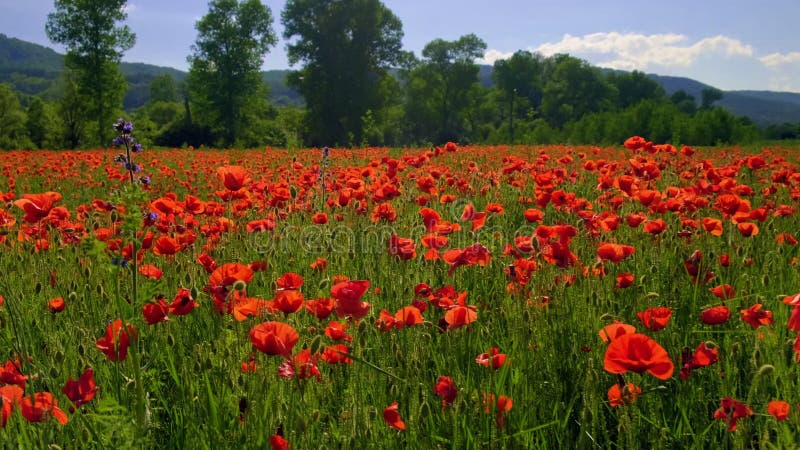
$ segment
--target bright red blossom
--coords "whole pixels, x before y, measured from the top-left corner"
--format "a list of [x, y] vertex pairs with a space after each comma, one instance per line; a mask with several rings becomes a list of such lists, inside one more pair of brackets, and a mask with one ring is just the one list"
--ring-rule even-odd
[[727, 397], [720, 400], [720, 408], [715, 411], [713, 417], [717, 420], [722, 420], [727, 423], [729, 431], [735, 431], [737, 428], [737, 423], [739, 419], [748, 417], [754, 414], [752, 410], [749, 406], [730, 397]]
[[613, 374], [622, 374], [629, 371], [640, 373], [647, 372], [659, 379], [668, 379], [672, 375], [674, 367], [666, 351], [657, 343], [646, 335], [635, 334], [625, 334], [613, 339], [606, 350], [604, 361], [604, 369]]
[[96, 341], [96, 347], [105, 354], [108, 359], [113, 362], [123, 361], [127, 356], [127, 350], [132, 340], [135, 340], [138, 334], [133, 325], [128, 324], [123, 327], [123, 323], [121, 319], [117, 319], [107, 326], [105, 335]]
[[[70, 399], [76, 409], [94, 399], [97, 391], [97, 387], [95, 383], [94, 372], [92, 368], [87, 367], [78, 380], [73, 380], [70, 376], [61, 391]], [[70, 407], [71, 413], [74, 407]]]
[[398, 430], [406, 430], [406, 425], [400, 416], [399, 411], [398, 402], [394, 402], [385, 408], [383, 412], [383, 416], [385, 421], [389, 426]]

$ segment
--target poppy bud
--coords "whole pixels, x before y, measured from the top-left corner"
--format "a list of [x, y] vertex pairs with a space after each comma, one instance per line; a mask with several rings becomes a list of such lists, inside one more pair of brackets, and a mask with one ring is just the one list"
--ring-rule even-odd
[[774, 365], [764, 364], [759, 369], [756, 376], [758, 377], [771, 375], [774, 371]]
[[233, 289], [241, 292], [246, 290], [247, 284], [245, 281], [241, 280], [237, 280], [233, 285]]

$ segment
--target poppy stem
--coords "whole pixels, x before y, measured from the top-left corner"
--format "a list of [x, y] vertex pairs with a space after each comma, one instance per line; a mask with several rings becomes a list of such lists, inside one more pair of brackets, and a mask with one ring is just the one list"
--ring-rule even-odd
[[332, 350], [353, 360], [364, 364], [379, 372], [403, 382], [407, 381], [406, 380], [396, 375], [395, 375], [376, 365], [358, 357], [350, 353], [341, 352], [333, 348]]

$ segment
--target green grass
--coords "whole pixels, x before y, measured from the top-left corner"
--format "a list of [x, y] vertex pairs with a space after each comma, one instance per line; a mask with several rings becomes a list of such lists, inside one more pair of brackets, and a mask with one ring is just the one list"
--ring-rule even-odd
[[[548, 161], [540, 160], [540, 148], [474, 147], [434, 156], [418, 169], [404, 163], [395, 180], [402, 194], [391, 201], [399, 216], [391, 225], [370, 222], [374, 189], [386, 182], [384, 156], [400, 159], [422, 155], [426, 150], [334, 150], [328, 170], [332, 198], [352, 174], [366, 183], [365, 198], [344, 207], [323, 207], [316, 175], [321, 156], [316, 152], [148, 151], [139, 157], [153, 180], [151, 189], [139, 196], [121, 195], [120, 181], [108, 179], [104, 167], [113, 166], [113, 152], [15, 153], [4, 159], [0, 187], [14, 180], [16, 196], [49, 190], [60, 192], [71, 218], [87, 228], [82, 244], [62, 245], [59, 230], [50, 229], [50, 250], [36, 251], [32, 242], [16, 242], [24, 212], [10, 202], [1, 207], [17, 218], [0, 247], [0, 347], [5, 358], [22, 360], [22, 373], [29, 376], [25, 393], [51, 391], [65, 411], [71, 404], [60, 388], [92, 366], [99, 390], [96, 398], [70, 415], [65, 427], [53, 420], [29, 424], [16, 409], [0, 433], [1, 442], [22, 448], [142, 448], [266, 448], [271, 435], [281, 432], [294, 448], [790, 448], [798, 446], [799, 376], [792, 345], [796, 335], [785, 327], [792, 309], [781, 298], [799, 292], [798, 246], [776, 244], [778, 233], [797, 233], [796, 216], [767, 218], [758, 235], [745, 239], [713, 205], [718, 194], [703, 194], [711, 204], [685, 216], [723, 218], [724, 234], [718, 238], [698, 229], [689, 237], [679, 237], [680, 217], [673, 212], [655, 213], [613, 188], [613, 195], [623, 196], [619, 229], [593, 237], [575, 211], [545, 206], [544, 225], [571, 224], [579, 230], [569, 246], [579, 257], [580, 267], [556, 268], [534, 252], [538, 268], [518, 294], [509, 292], [505, 270], [514, 259], [500, 255], [517, 234], [533, 232], [538, 225], [525, 223], [520, 197], [534, 197], [534, 174], [562, 167], [576, 176], [554, 187], [591, 201], [595, 213], [608, 210], [597, 189], [598, 174], [582, 169], [585, 159], [614, 161], [624, 173], [631, 150], [547, 147]], [[276, 375], [283, 358], [258, 354], [247, 337], [252, 326], [273, 319], [291, 324], [301, 336], [295, 350], [333, 344], [323, 333], [329, 319], [319, 321], [305, 311], [239, 320], [216, 313], [205, 289], [209, 276], [196, 260], [205, 248], [218, 263], [268, 261], [247, 287], [247, 296], [272, 299], [276, 280], [287, 271], [302, 274], [305, 299], [329, 296], [335, 274], [371, 281], [363, 300], [373, 305], [365, 319], [349, 322], [351, 365], [318, 364], [322, 379], [285, 379]], [[237, 212], [230, 201], [222, 215], [236, 225], [210, 245], [206, 227], [219, 222], [218, 216], [177, 217], [175, 223], [193, 226], [197, 240], [178, 254], [165, 257], [146, 251], [143, 262], [163, 269], [162, 280], [137, 277], [135, 293], [131, 265], [122, 269], [93, 238], [94, 228], [107, 227], [124, 216], [79, 208], [97, 199], [125, 202], [134, 226], [141, 227], [139, 208], [170, 191], [181, 201], [189, 194], [226, 204], [212, 193], [224, 188], [214, 171], [224, 164], [242, 164], [260, 186], [251, 186], [251, 203]], [[432, 169], [444, 173], [438, 181], [439, 194], [455, 194], [457, 202], [442, 206], [434, 196], [428, 206], [455, 223], [467, 202], [480, 211], [491, 201], [504, 205], [504, 215], [490, 214], [483, 229], [471, 234], [468, 221], [444, 250], [481, 241], [494, 255], [487, 266], [458, 267], [451, 277], [444, 261], [425, 261], [416, 183], [409, 175], [428, 175]], [[612, 409], [605, 394], [618, 378], [603, 369], [605, 346], [597, 331], [614, 320], [630, 323], [665, 347], [676, 367], [672, 377], [661, 381], [646, 373], [623, 376], [646, 391], [636, 402]], [[478, 320], [467, 327], [442, 332], [438, 325], [445, 312], [429, 306], [420, 325], [383, 333], [374, 326], [381, 308], [392, 313], [414, 301], [414, 287], [423, 281], [435, 289], [448, 285], [467, 292], [466, 303], [477, 307]], [[705, 174], [697, 168], [704, 160], [718, 168], [738, 165], [743, 157], [761, 149], [701, 149], [694, 155], [642, 154], [662, 164], [662, 177], [652, 183], [651, 189], [694, 186]], [[752, 186], [751, 207], [786, 204], [796, 207], [797, 178], [765, 198], [761, 191], [779, 169], [797, 170], [796, 148], [773, 148], [763, 155], [769, 165], [754, 172], [743, 165], [730, 179]], [[189, 288], [201, 305], [190, 314], [151, 326], [144, 321], [141, 306], [161, 293], [169, 303], [179, 287]], [[127, 360], [110, 363], [94, 344], [117, 317], [136, 326], [139, 336]], [[683, 347], [694, 350], [701, 341], [718, 347], [720, 363], [693, 371], [688, 381], [678, 377]], [[719, 327], [702, 324], [699, 311], [722, 302], [707, 290], [724, 282], [733, 285], [737, 295], [724, 303], [733, 311], [730, 320]], [[605, 263], [606, 276], [583, 275], [597, 265], [596, 246], [603, 241], [633, 245], [637, 252], [618, 264]], [[712, 416], [725, 396], [747, 403], [756, 414], [741, 420], [735, 433]], [[663, 331], [649, 332], [636, 318], [636, 313], [655, 305], [673, 308], [672, 320]], [[386, 252], [386, 232], [416, 239], [418, 257], [402, 262]], [[637, 211], [668, 222], [668, 230], [656, 237], [625, 225], [624, 216]], [[696, 249], [703, 252], [702, 265], [717, 275], [711, 283], [693, 284], [683, 264]], [[754, 330], [740, 319], [739, 311], [757, 303], [774, 313], [774, 324]], [[514, 404], [499, 428], [496, 411], [484, 412], [483, 393], [509, 396]], [[444, 407], [432, 389], [441, 375], [450, 376], [459, 389], [454, 404]], [[497, 371], [476, 364], [475, 357], [492, 346], [507, 354], [507, 364]], [[270, 188], [287, 179], [295, 196], [283, 205], [269, 205]], [[766, 403], [777, 398], [793, 405], [788, 421], [779, 422], [766, 413]], [[274, 232], [247, 234], [246, 222], [280, 214]], [[383, 409], [396, 400], [407, 429], [393, 430], [383, 420]], [[522, 157], [529, 165], [526, 171], [502, 174], [505, 156]], [[614, 276], [627, 270], [637, 277], [632, 287], [616, 290]], [[68, 302], [63, 313], [50, 314], [46, 302], [60, 295]], [[313, 225], [310, 216], [321, 209], [332, 218], [327, 225]], [[329, 259], [324, 272], [308, 267], [318, 256]], [[240, 371], [252, 352], [255, 356], [256, 373]], [[575, 160], [565, 166], [555, 160], [568, 152]], [[720, 267], [717, 257], [727, 252], [731, 266]], [[687, 181], [678, 175], [688, 169], [696, 175]], [[468, 172], [469, 160], [476, 160], [478, 171]], [[460, 192], [459, 177], [472, 189]], [[125, 230], [119, 237], [127, 243], [132, 235]], [[556, 282], [572, 274], [575, 283]], [[370, 166], [374, 174], [360, 176]]]

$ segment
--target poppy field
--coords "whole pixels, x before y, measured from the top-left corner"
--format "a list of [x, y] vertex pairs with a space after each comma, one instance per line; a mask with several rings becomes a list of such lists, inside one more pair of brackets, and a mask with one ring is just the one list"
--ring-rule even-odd
[[0, 441], [24, 448], [363, 448], [790, 448], [800, 445], [800, 256], [799, 245], [800, 160], [797, 147], [697, 148], [658, 145], [635, 136], [619, 147], [499, 146], [282, 150], [142, 149], [129, 145], [131, 128], [119, 124], [121, 150], [3, 152], [0, 170]]

